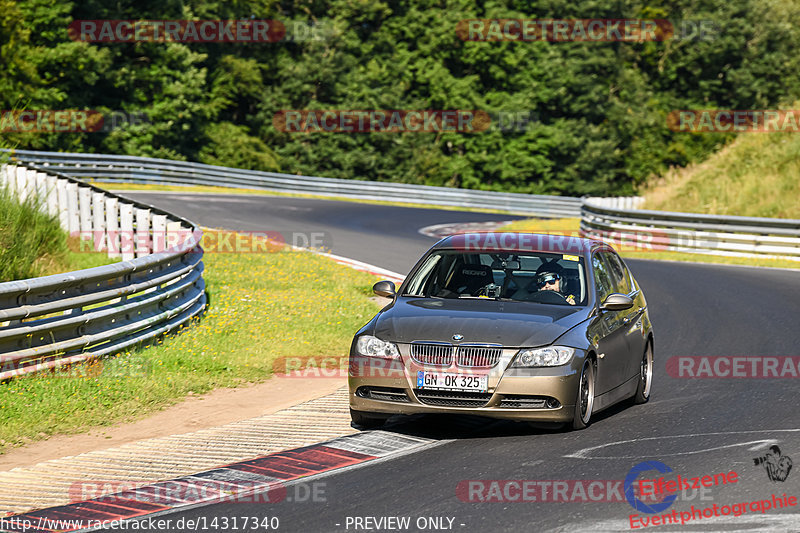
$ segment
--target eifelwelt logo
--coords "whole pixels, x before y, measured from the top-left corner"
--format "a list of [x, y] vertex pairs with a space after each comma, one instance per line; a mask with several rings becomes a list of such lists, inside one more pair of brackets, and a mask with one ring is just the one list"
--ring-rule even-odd
[[640, 474], [646, 472], [653, 470], [662, 473], [667, 473], [672, 472], [672, 468], [659, 461], [645, 461], [634, 466], [628, 473], [624, 481], [624, 493], [627, 500], [632, 507], [638, 511], [650, 514], [655, 514], [663, 511], [669, 508], [677, 498], [677, 494], [671, 494], [665, 497], [663, 501], [656, 503], [646, 503], [637, 497], [634, 489]]

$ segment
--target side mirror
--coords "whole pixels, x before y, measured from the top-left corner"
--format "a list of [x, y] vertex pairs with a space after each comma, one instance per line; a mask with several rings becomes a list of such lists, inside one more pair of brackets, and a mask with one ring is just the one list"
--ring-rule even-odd
[[634, 302], [629, 296], [617, 293], [611, 293], [606, 299], [600, 307], [601, 310], [616, 311], [626, 310], [632, 307]]
[[376, 283], [373, 287], [373, 292], [377, 295], [383, 297], [390, 298], [394, 298], [396, 294], [396, 290], [394, 282], [384, 280]]

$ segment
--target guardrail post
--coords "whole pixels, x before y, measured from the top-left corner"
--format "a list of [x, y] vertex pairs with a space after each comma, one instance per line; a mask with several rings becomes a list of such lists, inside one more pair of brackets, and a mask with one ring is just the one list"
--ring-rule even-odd
[[47, 176], [44, 172], [34, 172], [35, 180], [35, 192], [39, 210], [43, 212], [48, 212], [47, 195]]
[[105, 212], [105, 195], [100, 192], [94, 192], [92, 195], [93, 236], [94, 250], [98, 252], [107, 250], [105, 224], [106, 217]]
[[133, 219], [133, 214], [134, 208], [132, 204], [124, 203], [120, 203], [119, 207], [120, 213], [120, 249], [123, 261], [128, 261], [134, 259], [135, 255], [135, 241]]
[[135, 245], [136, 257], [148, 256], [151, 252], [150, 223], [150, 211], [147, 209], [136, 208], [136, 230]]
[[77, 183], [68, 183], [66, 186], [68, 218], [68, 229], [71, 236], [80, 238], [80, 223], [79, 210], [78, 187]]
[[7, 186], [9, 191], [13, 196], [17, 196], [17, 180], [16, 176], [17, 166], [15, 165], [6, 165], [6, 172]]
[[26, 176], [26, 186], [25, 195], [27, 199], [34, 200], [36, 197], [37, 190], [36, 183], [36, 177], [37, 173], [36, 171], [25, 168], [24, 172]]
[[88, 236], [91, 237], [92, 228], [91, 209], [91, 198], [92, 190], [86, 187], [78, 187], [79, 212], [80, 230], [80, 238], [81, 240]]
[[171, 221], [166, 223], [166, 235], [165, 248], [170, 249], [176, 246], [180, 246], [184, 242], [190, 237], [190, 233], [185, 232], [184, 229], [179, 221]]
[[46, 197], [47, 213], [53, 217], [57, 217], [59, 213], [58, 208], [58, 199], [57, 182], [59, 181], [57, 177], [45, 174], [46, 188]]
[[105, 199], [106, 228], [108, 251], [108, 257], [113, 258], [120, 257], [119, 215], [119, 208], [117, 198], [110, 197]]
[[22, 167], [16, 167], [16, 185], [15, 189], [20, 203], [23, 203], [27, 198], [27, 170]]
[[165, 215], [157, 215], [152, 215], [152, 252], [154, 253], [163, 252], [166, 248], [166, 228], [167, 220]]

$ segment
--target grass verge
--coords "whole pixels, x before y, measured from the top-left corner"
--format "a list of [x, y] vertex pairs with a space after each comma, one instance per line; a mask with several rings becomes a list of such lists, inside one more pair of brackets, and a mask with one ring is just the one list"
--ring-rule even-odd
[[0, 186], [0, 282], [25, 279], [103, 265], [114, 262], [103, 253], [89, 252], [79, 252], [80, 248], [77, 238], [71, 238], [62, 230], [56, 217], [49, 216], [39, 208], [39, 204], [34, 198], [21, 202], [6, 188]]
[[800, 219], [800, 203], [796, 200], [800, 195], [800, 136], [790, 133], [751, 133], [740, 135], [730, 144], [701, 163], [684, 168], [671, 170], [662, 177], [650, 182], [641, 193], [646, 198], [645, 209], [715, 214]]
[[[764, 267], [800, 269], [800, 261], [764, 258], [730, 257], [667, 251], [651, 251], [647, 250], [641, 251], [627, 250], [623, 247], [612, 245], [619, 253], [624, 258], [705, 263], [738, 265]], [[541, 233], [550, 233], [579, 236], [580, 218], [565, 218], [549, 220], [530, 219], [515, 221], [503, 227], [502, 231], [511, 231]]]
[[53, 373], [44, 373], [12, 380], [0, 386], [0, 450], [42, 439], [57, 433], [78, 433], [94, 427], [135, 420], [179, 401], [190, 393], [201, 394], [218, 387], [230, 387], [265, 380], [271, 376], [273, 360], [283, 356], [346, 356], [354, 333], [376, 312], [376, 305], [370, 299], [374, 277], [338, 264], [324, 257], [305, 252], [282, 251], [274, 253], [248, 254], [205, 254], [205, 277], [211, 304], [202, 320], [180, 334], [167, 337], [155, 346]]

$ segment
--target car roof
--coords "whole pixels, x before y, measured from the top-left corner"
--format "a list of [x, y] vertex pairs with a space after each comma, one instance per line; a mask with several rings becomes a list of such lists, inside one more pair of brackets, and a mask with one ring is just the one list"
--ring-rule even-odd
[[436, 243], [431, 250], [440, 249], [455, 249], [464, 251], [483, 252], [537, 252], [588, 255], [596, 249], [608, 249], [613, 250], [609, 245], [599, 240], [571, 235], [546, 234], [515, 232], [473, 232], [447, 236]]

